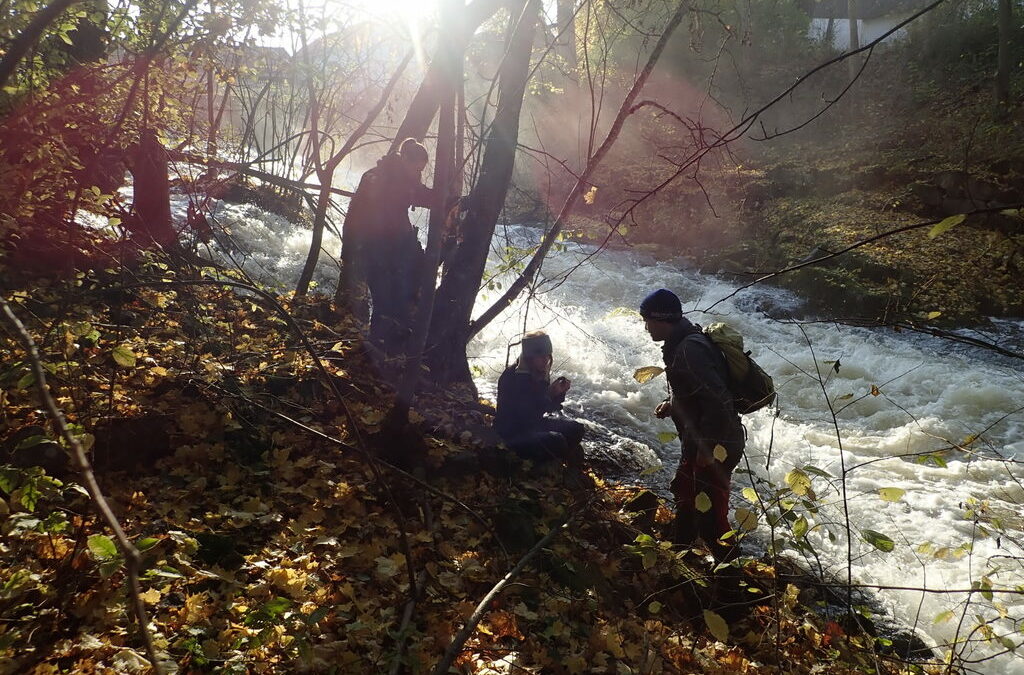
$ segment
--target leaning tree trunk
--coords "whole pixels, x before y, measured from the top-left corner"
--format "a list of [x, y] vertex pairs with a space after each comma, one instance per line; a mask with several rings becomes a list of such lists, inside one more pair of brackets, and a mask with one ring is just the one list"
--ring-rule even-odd
[[498, 300], [469, 325], [467, 333], [468, 341], [509, 306], [512, 302], [535, 278], [545, 257], [560, 234], [574, 206], [590, 185], [590, 179], [619, 137], [626, 119], [643, 104], [634, 104], [661, 56], [667, 43], [679, 25], [688, 5], [685, 0], [681, 0], [649, 56], [646, 64], [636, 78], [620, 107], [603, 142], [589, 158], [585, 167], [567, 196], [551, 229], [545, 233], [537, 250], [523, 271]]
[[[406, 359], [396, 393], [395, 403], [389, 415], [389, 423], [404, 426], [408, 419], [408, 410], [420, 379], [421, 363], [434, 307], [436, 279], [447, 213], [447, 205], [455, 159], [455, 124], [457, 89], [461, 84], [465, 54], [456, 44], [448, 44], [440, 55], [440, 77], [438, 84], [441, 102], [439, 111], [433, 185], [434, 203], [430, 212], [426, 250], [418, 267], [419, 277], [415, 281], [418, 287], [418, 300], [412, 317], [411, 336], [406, 348]], [[442, 19], [457, 16], [459, 0], [443, 0], [441, 8]]]
[[467, 212], [462, 228], [462, 241], [446, 262], [444, 276], [436, 297], [427, 358], [433, 377], [440, 381], [470, 381], [466, 357], [466, 346], [471, 315], [498, 217], [503, 206], [512, 174], [518, 140], [520, 114], [530, 69], [530, 59], [541, 5], [539, 0], [528, 0], [519, 17], [498, 76], [499, 95], [496, 113], [487, 137], [480, 175], [469, 196]]

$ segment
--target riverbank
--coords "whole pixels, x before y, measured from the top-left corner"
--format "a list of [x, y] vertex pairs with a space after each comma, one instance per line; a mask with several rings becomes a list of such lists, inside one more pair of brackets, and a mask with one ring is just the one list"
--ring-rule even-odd
[[[812, 612], [821, 595], [761, 559], [744, 559], [733, 568], [717, 569], [700, 552], [676, 551], [657, 534], [668, 511], [631, 489], [554, 469], [523, 466], [473, 431], [488, 423], [480, 408], [458, 391], [431, 392], [412, 415], [417, 428], [405, 447], [378, 447], [389, 392], [358, 347], [358, 326], [320, 300], [279, 300], [298, 323], [328, 371], [328, 381], [270, 306], [218, 287], [158, 286], [111, 294], [108, 281], [87, 276], [72, 290], [62, 285], [6, 293], [40, 344], [57, 400], [92, 451], [102, 486], [129, 536], [143, 552], [142, 592], [159, 656], [180, 671], [318, 672], [333, 666], [349, 672], [422, 671], [433, 666], [480, 601], [545, 535], [555, 533], [483, 615], [456, 661], [465, 672], [500, 672], [509, 666], [550, 672], [779, 672], [904, 671], [894, 645], [854, 624]], [[4, 469], [3, 617], [2, 671], [41, 673], [87, 669], [145, 670], [144, 652], [129, 619], [122, 560], [108, 533], [97, 523], [37, 404], [23, 353], [5, 338], [3, 445], [12, 463]], [[410, 474], [374, 459], [384, 451], [420, 468]], [[158, 285], [166, 273], [158, 265], [148, 271]], [[34, 460], [42, 455], [52, 460], [43, 470]]]
[[[990, 90], [977, 84], [990, 76], [961, 64], [950, 74], [922, 63], [912, 46], [898, 46], [876, 53], [859, 81], [840, 102], [822, 111], [824, 92], [846, 86], [842, 73], [825, 74], [797, 96], [774, 107], [741, 139], [708, 153], [655, 196], [645, 193], [677, 170], [666, 158], [681, 163], [702, 148], [657, 115], [631, 122], [667, 147], [637, 141], [614, 150], [595, 176], [591, 202], [580, 205], [568, 228], [590, 243], [608, 242], [613, 247], [639, 247], [663, 259], [683, 256], [700, 269], [746, 281], [841, 251], [873, 237], [877, 240], [836, 257], [773, 278], [769, 283], [794, 291], [806, 300], [807, 315], [870, 325], [907, 324], [945, 327], [986, 325], [990, 318], [1024, 318], [1024, 171], [1024, 119], [1020, 107], [1004, 109], [994, 105]], [[774, 91], [766, 81], [758, 84], [766, 97]], [[948, 227], [940, 234], [932, 226], [945, 220]], [[609, 222], [619, 226], [609, 237]], [[642, 196], [643, 204], [627, 211]]]

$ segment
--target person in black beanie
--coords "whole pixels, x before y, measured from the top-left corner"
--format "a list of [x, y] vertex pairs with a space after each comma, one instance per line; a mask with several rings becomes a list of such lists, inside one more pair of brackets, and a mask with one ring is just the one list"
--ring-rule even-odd
[[585, 426], [573, 420], [548, 417], [547, 413], [561, 410], [565, 395], [570, 387], [570, 381], [563, 376], [550, 381], [553, 349], [550, 336], [540, 331], [525, 334], [521, 341], [521, 354], [518, 360], [506, 369], [499, 378], [494, 428], [507, 446], [521, 457], [535, 461], [564, 460], [569, 466], [582, 466], [584, 457], [581, 443]]
[[683, 317], [680, 299], [669, 290], [659, 289], [648, 295], [640, 304], [640, 313], [652, 340], [664, 343], [662, 349], [670, 393], [670, 397], [657, 406], [655, 413], [658, 418], [672, 417], [682, 444], [681, 460], [671, 486], [676, 502], [676, 515], [671, 539], [678, 545], [690, 545], [700, 536], [718, 560], [729, 558], [731, 547], [720, 538], [731, 529], [728, 516], [731, 475], [741, 458], [745, 442], [745, 431], [734, 408], [732, 394], [728, 386], [728, 367], [722, 353], [699, 328]]

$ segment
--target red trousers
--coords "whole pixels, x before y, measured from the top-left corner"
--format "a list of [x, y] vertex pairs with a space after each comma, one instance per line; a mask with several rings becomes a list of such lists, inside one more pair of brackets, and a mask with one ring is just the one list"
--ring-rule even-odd
[[[680, 464], [675, 477], [670, 486], [676, 500], [676, 514], [674, 542], [683, 545], [691, 544], [699, 535], [708, 547], [714, 548], [720, 537], [732, 529], [729, 520], [729, 504], [731, 472], [717, 461], [706, 467], [697, 467], [693, 459], [684, 459]], [[703, 493], [710, 502], [710, 508], [702, 512], [697, 504], [708, 502], [699, 496]]]

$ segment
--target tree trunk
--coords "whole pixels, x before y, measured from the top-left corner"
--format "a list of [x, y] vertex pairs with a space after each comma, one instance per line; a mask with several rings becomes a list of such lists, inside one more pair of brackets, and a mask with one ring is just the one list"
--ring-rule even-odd
[[173, 229], [170, 202], [170, 187], [167, 152], [152, 129], [144, 129], [140, 135], [140, 143], [133, 149], [130, 169], [133, 176], [133, 200], [134, 222], [129, 223], [129, 230], [145, 245], [155, 244], [164, 247], [170, 247], [177, 244], [177, 232]]
[[[858, 19], [859, 21], [859, 9], [857, 0], [847, 0], [848, 28], [849, 44], [848, 51], [853, 51], [860, 48]], [[859, 65], [852, 57], [847, 60], [850, 79], [856, 77], [859, 70]]]
[[498, 75], [499, 96], [494, 120], [489, 129], [479, 178], [469, 195], [467, 213], [462, 225], [462, 241], [446, 262], [444, 276], [436, 297], [427, 358], [434, 379], [442, 382], [471, 381], [465, 352], [471, 315], [497, 220], [503, 206], [512, 174], [518, 140], [520, 116], [525, 89], [530, 70], [530, 59], [541, 5], [539, 0], [530, 0], [524, 8], [510, 39], [510, 44]]
[[[317, 168], [318, 181], [321, 186], [314, 219], [310, 248], [296, 288], [296, 295], [306, 295], [315, 270], [321, 249], [327, 213], [330, 204], [334, 174], [341, 161], [352, 152], [356, 144], [365, 134], [384, 108], [400, 78], [414, 54], [410, 51], [399, 65], [384, 88], [380, 98], [340, 149]], [[317, 137], [315, 151], [320, 152], [322, 143], [318, 128], [318, 115], [314, 117], [313, 135]], [[344, 275], [340, 279], [336, 299], [344, 295], [343, 286], [345, 280]]]
[[566, 62], [568, 74], [574, 79], [578, 64], [576, 46], [575, 15], [575, 0], [557, 0], [557, 28], [561, 33], [558, 51]]
[[996, 97], [999, 104], [1010, 105], [1010, 71], [1012, 67], [1011, 57], [1012, 13], [1012, 0], [999, 0], [998, 13], [998, 47], [996, 81]]
[[326, 226], [327, 212], [331, 202], [331, 193], [333, 181], [334, 165], [318, 172], [318, 178], [321, 187], [317, 199], [312, 231], [311, 241], [306, 260], [296, 286], [296, 295], [302, 296], [307, 293], [315, 271], [323, 241], [323, 233]]
[[452, 26], [442, 26], [442, 38], [439, 42], [437, 50], [400, 127], [394, 138], [390, 151], [395, 152], [403, 140], [409, 138], [424, 139], [441, 102], [441, 89], [443, 81], [441, 70], [445, 52], [448, 48], [463, 54], [478, 27], [494, 14], [508, 0], [473, 0], [454, 18]]
[[626, 119], [635, 111], [634, 103], [650, 76], [668, 41], [680, 23], [688, 5], [681, 0], [652, 51], [643, 69], [636, 78], [619, 109], [604, 140], [589, 159], [562, 206], [550, 230], [546, 232], [537, 250], [521, 274], [497, 301], [470, 324], [467, 334], [467, 342], [499, 314], [532, 282], [549, 250], [558, 237], [577, 201], [589, 187], [589, 180], [618, 138]]

